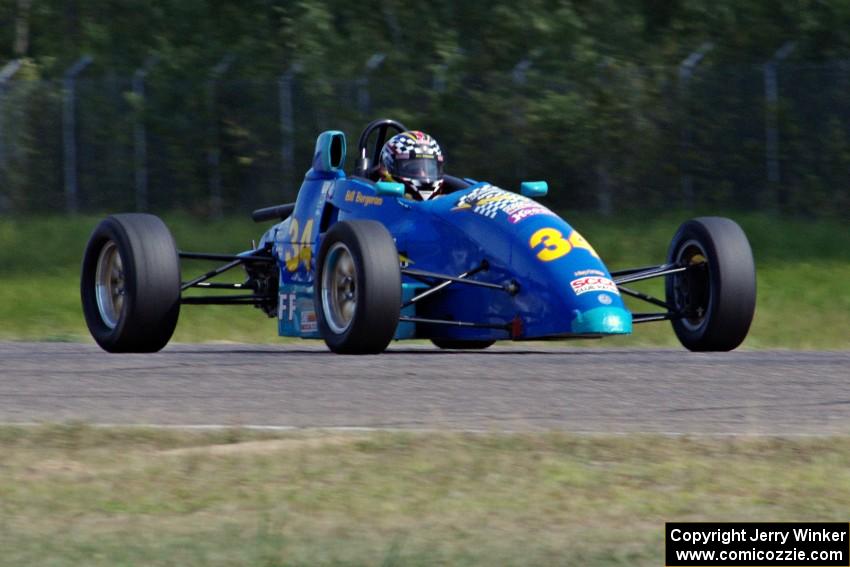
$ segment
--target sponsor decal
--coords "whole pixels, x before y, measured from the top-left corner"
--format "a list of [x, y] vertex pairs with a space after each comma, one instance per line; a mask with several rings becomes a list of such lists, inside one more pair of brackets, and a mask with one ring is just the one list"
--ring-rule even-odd
[[603, 293], [598, 296], [598, 300], [601, 304], [605, 305], [609, 305], [611, 304], [613, 300], [610, 295]]
[[508, 213], [508, 220], [513, 224], [518, 223], [526, 218], [537, 215], [552, 215], [553, 213], [545, 207], [535, 203], [529, 206], [525, 206]]
[[316, 316], [315, 311], [305, 311], [301, 312], [300, 323], [300, 329], [302, 333], [307, 333], [316, 332], [318, 329]]
[[506, 191], [491, 185], [482, 185], [459, 199], [452, 211], [469, 211], [493, 219], [497, 218], [500, 214], [504, 215], [510, 223], [516, 224], [529, 217], [539, 215], [554, 215], [554, 213], [545, 207], [522, 195]]
[[574, 293], [578, 296], [590, 292], [609, 292], [619, 296], [619, 292], [615, 283], [608, 278], [596, 276], [588, 276], [571, 281], [570, 285]]
[[593, 269], [585, 269], [574, 272], [574, 277], [580, 277], [592, 275], [604, 277], [607, 275], [605, 273], [599, 270]]
[[364, 195], [360, 191], [352, 190], [347, 190], [345, 197], [345, 202], [352, 202], [365, 206], [363, 207], [376, 206], [381, 206], [383, 203], [383, 198], [378, 196]]

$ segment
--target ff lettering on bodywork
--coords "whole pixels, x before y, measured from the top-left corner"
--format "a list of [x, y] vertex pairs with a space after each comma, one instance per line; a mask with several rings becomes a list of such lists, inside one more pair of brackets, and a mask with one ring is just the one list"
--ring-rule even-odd
[[293, 320], [296, 302], [296, 293], [279, 293], [278, 318], [280, 320], [286, 319], [290, 321]]

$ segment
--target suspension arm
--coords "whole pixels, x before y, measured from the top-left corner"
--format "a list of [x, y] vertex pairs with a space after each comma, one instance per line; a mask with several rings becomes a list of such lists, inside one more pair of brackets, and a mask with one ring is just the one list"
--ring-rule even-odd
[[268, 298], [254, 295], [235, 295], [233, 296], [217, 296], [195, 297], [185, 297], [181, 298], [181, 303], [189, 305], [259, 305], [269, 300]]
[[612, 272], [611, 274], [615, 284], [619, 285], [663, 276], [688, 270], [690, 267], [680, 265], [676, 263], [671, 263], [658, 266]]
[[639, 291], [628, 288], [624, 286], [618, 286], [619, 291], [626, 295], [639, 299], [652, 304], [669, 310], [671, 307], [665, 302], [659, 299]]
[[478, 323], [473, 322], [449, 320], [435, 319], [431, 319], [416, 317], [401, 316], [399, 319], [400, 322], [405, 322], [433, 324], [459, 327], [476, 328], [482, 328], [497, 329], [510, 331], [511, 327], [511, 324], [500, 324]]
[[[469, 279], [469, 276], [487, 269], [487, 264], [483, 262], [480, 266], [458, 276], [452, 276], [431, 272], [406, 268], [401, 268], [401, 273], [422, 281], [426, 279], [437, 280], [442, 280], [442, 282], [433, 287], [439, 287], [442, 289], [451, 283], [459, 283], [504, 291], [512, 295], [518, 293], [518, 284], [511, 282], [507, 284], [497, 284]], [[428, 292], [431, 290], [426, 290], [423, 294]]]
[[206, 253], [188, 252], [180, 251], [178, 253], [180, 258], [201, 260], [222, 261], [230, 261], [237, 260], [247, 262], [259, 262], [270, 263], [275, 261], [273, 257], [269, 256], [245, 255], [218, 254], [210, 253]]
[[229, 287], [229, 289], [239, 289], [246, 286], [239, 284], [202, 284], [208, 280], [242, 264], [258, 262], [261, 263], [272, 263], [276, 260], [270, 256], [244, 255], [232, 255], [188, 252], [179, 252], [179, 258], [202, 260], [223, 261], [227, 261], [227, 263], [203, 274], [186, 282], [181, 282], [181, 291], [194, 287], [205, 287], [226, 288], [223, 286], [238, 285], [241, 287]]
[[632, 321], [634, 324], [667, 320], [673, 320], [682, 318], [682, 314], [671, 312], [664, 313], [634, 313], [632, 316]]

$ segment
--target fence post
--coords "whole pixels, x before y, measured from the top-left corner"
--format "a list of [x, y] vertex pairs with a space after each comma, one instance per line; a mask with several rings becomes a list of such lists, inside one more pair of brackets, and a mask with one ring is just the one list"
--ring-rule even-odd
[[704, 42], [699, 48], [690, 54], [679, 64], [679, 87], [680, 103], [683, 110], [683, 119], [680, 138], [680, 146], [681, 156], [680, 160], [682, 189], [686, 208], [693, 208], [694, 202], [693, 178], [689, 170], [689, 154], [692, 149], [693, 141], [693, 134], [690, 122], [690, 113], [686, 105], [690, 94], [689, 86], [694, 70], [714, 46], [713, 42]]
[[149, 207], [148, 190], [147, 145], [145, 118], [146, 95], [145, 84], [146, 77], [150, 69], [157, 63], [155, 55], [147, 58], [143, 66], [135, 70], [132, 81], [132, 89], [139, 106], [136, 110], [134, 124], [134, 151], [136, 206], [136, 211], [146, 211]]
[[228, 53], [210, 70], [207, 86], [207, 100], [209, 120], [207, 159], [209, 170], [210, 215], [215, 218], [220, 218], [223, 214], [223, 200], [221, 188], [220, 158], [221, 152], [219, 134], [216, 93], [216, 86], [222, 75], [227, 72], [235, 58], [232, 53]]
[[[594, 167], [597, 183], [597, 189], [596, 193], [598, 213], [606, 217], [611, 215], [613, 211], [613, 186], [611, 170], [612, 166], [611, 152], [608, 145], [608, 141], [604, 134], [597, 134], [593, 137], [597, 146], [595, 152], [597, 156]], [[609, 90], [610, 74], [606, 73], [610, 70], [611, 58], [606, 56], [597, 65], [597, 87], [599, 91]], [[604, 100], [601, 95], [595, 95], [599, 98], [598, 103]], [[606, 115], [609, 109], [605, 109]]]
[[[294, 180], [293, 174], [295, 170], [294, 143], [295, 133], [293, 102], [294, 98], [294, 77], [301, 69], [301, 65], [296, 63], [280, 76], [278, 82], [278, 95], [281, 139], [281, 179], [284, 183]], [[290, 190], [288, 182], [283, 189]]]
[[63, 81], [63, 121], [64, 174], [66, 205], [67, 213], [76, 214], [79, 209], [77, 178], [77, 151], [76, 128], [76, 80], [78, 76], [93, 60], [92, 56], [84, 55], [65, 71]]
[[358, 107], [363, 117], [370, 120], [368, 115], [371, 110], [371, 104], [369, 88], [369, 80], [373, 71], [382, 65], [387, 56], [382, 53], [374, 53], [367, 61], [365, 65], [365, 72], [364, 76], [357, 80], [358, 90]]
[[446, 77], [448, 66], [445, 62], [436, 66], [433, 72], [431, 90], [437, 93], [445, 93], [447, 84]]
[[[15, 75], [22, 65], [20, 58], [9, 62], [0, 69], [0, 187], [8, 187], [7, 172], [7, 154], [5, 146], [5, 121], [6, 107], [5, 102], [8, 85], [8, 81]], [[8, 206], [6, 202], [6, 196], [0, 193], [0, 212], [3, 212]]]
[[778, 116], [779, 94], [777, 72], [778, 64], [789, 56], [795, 48], [795, 41], [786, 41], [763, 66], [765, 95], [765, 151], [768, 199], [770, 208], [775, 208], [779, 205], [778, 190], [781, 180], [781, 175], [779, 153], [779, 131]]

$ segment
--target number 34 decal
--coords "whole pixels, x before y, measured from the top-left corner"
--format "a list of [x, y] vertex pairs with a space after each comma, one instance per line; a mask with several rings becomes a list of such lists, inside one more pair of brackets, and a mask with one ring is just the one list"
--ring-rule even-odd
[[542, 261], [547, 262], [555, 260], [566, 255], [574, 248], [580, 248], [586, 250], [591, 253], [594, 257], [598, 257], [597, 253], [590, 245], [577, 231], [573, 230], [567, 239], [563, 235], [558, 229], [548, 227], [537, 230], [531, 237], [529, 241], [529, 245], [533, 250], [537, 250], [537, 257]]
[[299, 237], [299, 224], [296, 218], [292, 218], [289, 228], [289, 233], [291, 245], [285, 252], [284, 258], [286, 267], [289, 272], [296, 272], [302, 262], [308, 272], [311, 268], [312, 248], [311, 238], [314, 221], [310, 219], [306, 222], [304, 228]]

